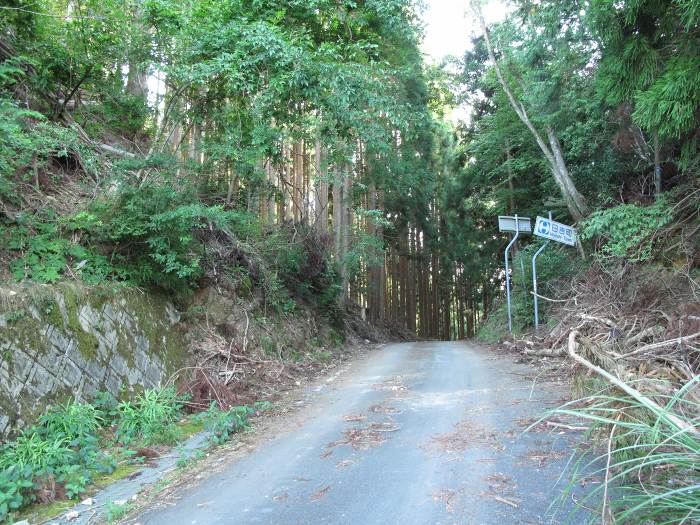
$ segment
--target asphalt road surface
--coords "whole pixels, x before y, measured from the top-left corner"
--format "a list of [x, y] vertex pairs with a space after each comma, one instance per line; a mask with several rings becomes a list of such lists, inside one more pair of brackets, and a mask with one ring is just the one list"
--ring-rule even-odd
[[280, 434], [251, 453], [179, 494], [177, 498], [148, 510], [136, 519], [142, 525], [209, 524], [260, 524], [273, 525], [334, 524], [508, 524], [585, 523], [592, 517], [573, 504], [587, 488], [576, 485], [574, 494], [559, 498], [568, 482], [567, 471], [573, 446], [581, 436], [562, 428], [539, 426], [527, 433], [522, 432], [542, 411], [558, 404], [567, 392], [563, 386], [534, 379], [537, 374], [533, 369], [468, 343], [424, 342], [389, 345], [358, 361], [344, 374], [309, 393], [299, 425]]

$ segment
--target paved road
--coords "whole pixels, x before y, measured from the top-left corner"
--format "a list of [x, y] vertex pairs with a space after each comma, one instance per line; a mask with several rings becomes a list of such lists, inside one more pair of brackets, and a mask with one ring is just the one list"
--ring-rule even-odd
[[549, 504], [559, 497], [567, 479], [559, 479], [568, 462], [575, 434], [545, 430], [521, 434], [533, 417], [560, 401], [565, 392], [559, 385], [531, 381], [537, 372], [467, 343], [426, 342], [389, 345], [369, 355], [332, 383], [311, 393], [311, 404], [302, 411], [303, 422], [185, 492], [174, 502], [154, 508], [137, 518], [142, 525], [209, 524], [250, 524], [283, 525], [322, 524], [506, 524], [585, 523], [587, 515], [570, 515], [571, 501], [557, 512]]

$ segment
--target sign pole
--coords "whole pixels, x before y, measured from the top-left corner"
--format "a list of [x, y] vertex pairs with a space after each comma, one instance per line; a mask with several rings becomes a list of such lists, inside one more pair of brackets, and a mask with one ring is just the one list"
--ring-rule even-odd
[[[538, 300], [537, 277], [536, 260], [542, 251], [546, 248], [550, 241], [546, 239], [546, 241], [536, 252], [533, 256], [532, 261], [533, 286], [534, 304], [534, 312], [535, 328], [537, 329], [539, 325]], [[549, 219], [551, 223], [552, 220], [552, 213], [550, 210], [549, 215]]]
[[506, 284], [507, 298], [508, 320], [509, 330], [512, 334], [512, 324], [511, 301], [510, 285], [509, 268], [509, 259], [508, 255], [509, 251], [516, 241], [519, 235], [519, 223], [517, 214], [514, 215], [515, 221], [515, 235], [507, 246], [505, 250], [505, 270]]

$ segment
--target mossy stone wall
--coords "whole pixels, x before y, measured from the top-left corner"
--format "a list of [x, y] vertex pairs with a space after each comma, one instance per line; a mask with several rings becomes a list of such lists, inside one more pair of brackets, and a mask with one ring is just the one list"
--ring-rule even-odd
[[68, 398], [88, 399], [98, 391], [108, 391], [116, 395], [127, 396], [141, 389], [153, 387], [165, 381], [174, 372], [187, 363], [187, 347], [179, 313], [164, 296], [133, 289], [117, 290], [64, 285], [0, 289], [0, 435], [32, 423], [49, 404], [63, 401]]

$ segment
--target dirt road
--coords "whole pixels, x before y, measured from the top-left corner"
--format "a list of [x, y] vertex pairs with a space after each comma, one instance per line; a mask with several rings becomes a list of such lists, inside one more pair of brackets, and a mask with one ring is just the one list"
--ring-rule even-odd
[[572, 496], [567, 497], [563, 506], [550, 507], [568, 481], [566, 469], [577, 434], [552, 428], [522, 434], [523, 429], [546, 408], [555, 406], [566, 393], [561, 384], [534, 382], [535, 370], [467, 343], [424, 342], [389, 345], [356, 362], [345, 373], [310, 391], [295, 426], [191, 488], [137, 517], [140, 525], [209, 524], [264, 524], [287, 525], [316, 524], [447, 524], [584, 523], [588, 517], [581, 511], [571, 516]]

